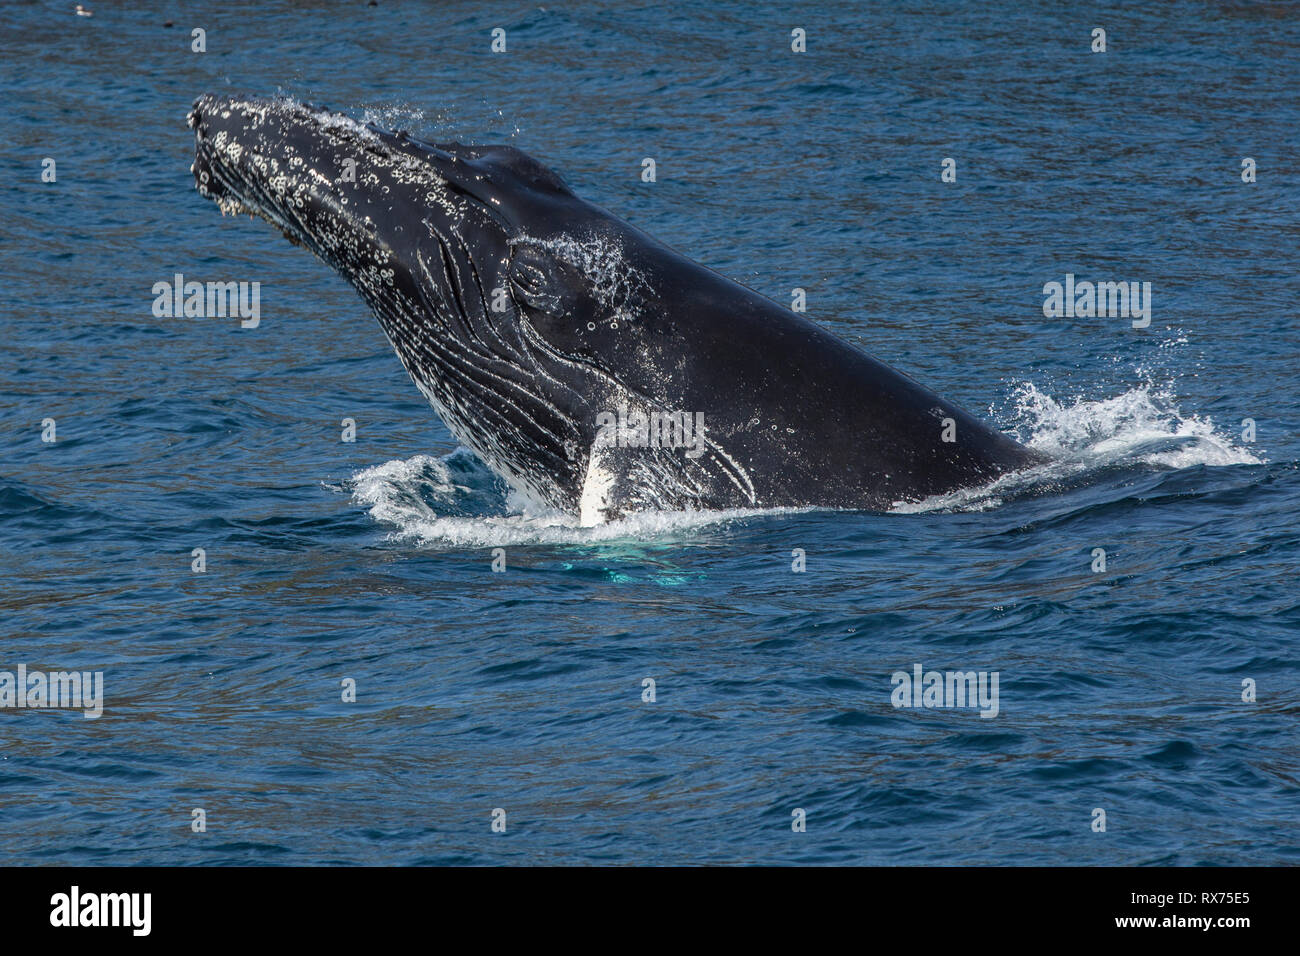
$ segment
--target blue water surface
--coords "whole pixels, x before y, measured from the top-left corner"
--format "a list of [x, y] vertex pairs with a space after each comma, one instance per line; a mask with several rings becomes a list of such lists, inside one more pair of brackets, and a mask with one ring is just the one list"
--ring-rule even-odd
[[[0, 332], [0, 668], [103, 671], [105, 713], [0, 709], [0, 862], [103, 864], [728, 863], [1009, 864], [1287, 864], [1300, 860], [1300, 666], [1297, 246], [1300, 18], [1294, 5], [1220, 2], [1069, 6], [1050, 2], [741, 4], [563, 3], [90, 3], [91, 18], [60, 2], [7, 4], [0, 25]], [[810, 512], [644, 517], [593, 530], [517, 509], [427, 407], [350, 285], [260, 221], [224, 218], [194, 190], [188, 106], [203, 91], [287, 94], [437, 139], [513, 143], [557, 169], [575, 190], [700, 261], [783, 303], [803, 287], [810, 317], [1057, 459], [1040, 474], [883, 514]], [[188, 278], [260, 282], [262, 322], [154, 317], [152, 286], [180, 272]], [[1152, 283], [1152, 322], [1043, 316], [1043, 285], [1065, 277]], [[918, 666], [999, 674], [999, 711], [892, 706], [892, 674]], [[641, 182], [642, 158], [656, 158], [657, 183]], [[790, 51], [792, 29], [807, 31], [807, 53]], [[1093, 28], [1107, 30], [1107, 52], [1091, 53]], [[490, 52], [494, 27], [506, 30], [507, 52]], [[340, 442], [343, 418], [356, 421], [356, 443]]]

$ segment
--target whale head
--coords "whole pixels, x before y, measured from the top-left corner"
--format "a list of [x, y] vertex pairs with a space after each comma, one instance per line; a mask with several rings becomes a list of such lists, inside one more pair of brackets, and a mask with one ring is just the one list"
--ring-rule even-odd
[[516, 489], [542, 504], [572, 513], [579, 512], [601, 410], [620, 400], [621, 389], [602, 360], [617, 337], [618, 324], [639, 314], [648, 289], [621, 260], [624, 225], [575, 197], [555, 173], [513, 147], [430, 143], [288, 99], [204, 95], [195, 102], [188, 119], [197, 139], [194, 173], [198, 190], [228, 213], [250, 213], [268, 221], [348, 279], [372, 308], [406, 370], [455, 435]]

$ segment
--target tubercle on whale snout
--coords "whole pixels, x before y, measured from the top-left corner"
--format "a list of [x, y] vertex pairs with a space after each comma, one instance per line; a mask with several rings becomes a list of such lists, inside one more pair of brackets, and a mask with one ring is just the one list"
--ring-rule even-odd
[[217, 200], [226, 192], [213, 172], [209, 157], [205, 156], [201, 147], [196, 150], [194, 162], [190, 165], [190, 172], [193, 174], [198, 192], [205, 197]]
[[208, 92], [197, 98], [186, 116], [187, 126], [195, 132], [195, 157], [190, 167], [198, 193], [216, 204], [223, 216], [247, 215], [251, 218], [261, 218], [276, 228], [294, 245], [307, 248], [307, 243], [289, 227], [283, 212], [268, 193], [265, 178], [257, 175], [247, 161], [247, 149], [240, 135], [265, 123], [272, 111], [281, 106], [295, 114], [303, 109], [290, 101], [262, 103], [252, 98], [222, 98]]
[[[392, 149], [374, 132], [341, 113], [332, 113], [286, 97], [261, 98], [252, 96], [205, 93], [195, 100], [185, 119], [195, 135], [195, 160], [191, 167], [199, 193], [216, 201], [224, 213], [249, 213], [263, 218], [284, 230], [285, 204], [291, 193], [297, 206], [305, 195], [327, 200], [340, 182], [356, 182], [356, 178], [340, 177], [335, 165], [343, 158], [363, 165], [366, 156], [378, 154], [387, 158]], [[301, 245], [303, 239], [286, 232], [286, 237]]]
[[207, 136], [202, 111], [214, 102], [212, 94], [205, 94], [197, 99], [186, 117], [188, 127], [195, 131], [195, 157], [189, 169], [195, 180], [197, 191], [206, 198], [214, 200], [222, 209], [223, 215], [229, 210], [221, 201], [228, 196], [228, 191], [215, 173], [213, 148]]

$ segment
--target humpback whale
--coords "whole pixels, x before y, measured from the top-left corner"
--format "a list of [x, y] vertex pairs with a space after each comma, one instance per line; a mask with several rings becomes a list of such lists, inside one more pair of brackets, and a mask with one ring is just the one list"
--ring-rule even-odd
[[1040, 462], [1041, 456], [794, 311], [689, 259], [572, 192], [555, 172], [515, 147], [427, 142], [291, 99], [206, 95], [197, 99], [187, 119], [196, 136], [194, 174], [199, 192], [228, 212], [259, 215], [349, 280], [372, 310], [406, 371], [454, 435], [518, 492], [589, 525], [643, 510], [809, 507], [878, 510], [971, 486]]

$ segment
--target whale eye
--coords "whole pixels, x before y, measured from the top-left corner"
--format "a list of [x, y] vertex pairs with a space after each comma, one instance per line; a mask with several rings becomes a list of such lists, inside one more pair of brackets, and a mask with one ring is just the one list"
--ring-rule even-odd
[[533, 312], [555, 317], [569, 313], [574, 305], [579, 285], [577, 277], [569, 275], [565, 265], [536, 248], [522, 244], [514, 248], [507, 270], [509, 282], [517, 302]]
[[554, 312], [560, 304], [559, 297], [546, 273], [534, 263], [513, 261], [509, 273], [509, 279], [517, 300], [534, 310], [544, 312]]
[[507, 272], [510, 289], [523, 317], [537, 334], [556, 350], [573, 356], [591, 356], [601, 348], [602, 326], [598, 319], [588, 277], [573, 264], [550, 254], [545, 248], [526, 244], [514, 245]]

